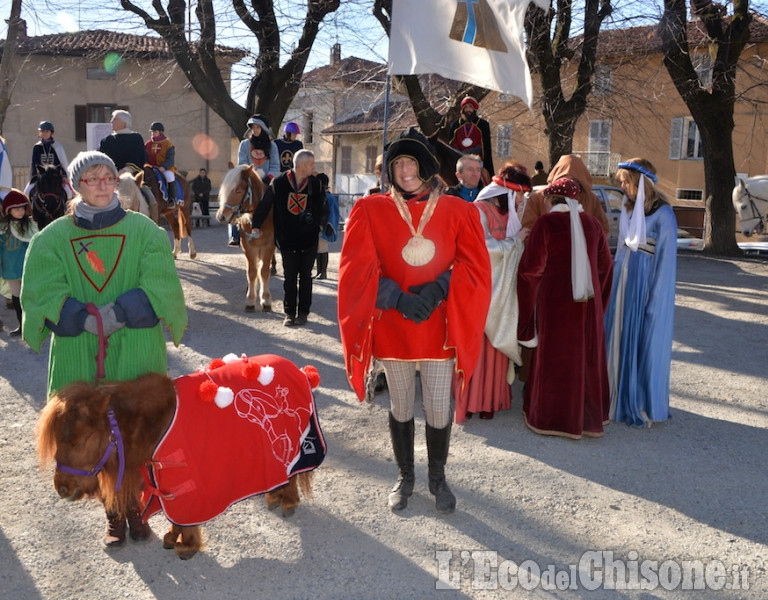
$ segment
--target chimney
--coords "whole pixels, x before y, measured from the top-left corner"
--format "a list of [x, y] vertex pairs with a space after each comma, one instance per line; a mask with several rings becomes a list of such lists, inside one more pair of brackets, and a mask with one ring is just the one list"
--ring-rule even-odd
[[341, 43], [335, 43], [332, 48], [331, 53], [330, 65], [335, 65], [341, 61]]

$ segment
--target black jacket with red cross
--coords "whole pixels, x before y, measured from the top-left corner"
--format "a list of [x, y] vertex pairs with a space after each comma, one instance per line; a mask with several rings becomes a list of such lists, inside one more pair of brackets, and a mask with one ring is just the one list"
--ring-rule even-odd
[[328, 223], [329, 209], [322, 183], [312, 174], [302, 182], [296, 182], [294, 170], [283, 172], [273, 179], [254, 213], [252, 221], [254, 229], [260, 228], [269, 213], [270, 209], [274, 209], [275, 242], [282, 251], [306, 249], [318, 244], [318, 236]]

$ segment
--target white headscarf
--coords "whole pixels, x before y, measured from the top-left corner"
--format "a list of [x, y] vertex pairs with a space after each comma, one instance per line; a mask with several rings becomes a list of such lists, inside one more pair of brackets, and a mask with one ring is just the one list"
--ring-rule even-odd
[[515, 192], [511, 189], [493, 182], [491, 182], [480, 191], [475, 201], [485, 200], [505, 194], [506, 192], [508, 200], [508, 214], [507, 227], [505, 236], [508, 238], [516, 237], [522, 227], [515, 205]]
[[626, 209], [627, 198], [625, 194], [621, 210], [619, 232], [619, 240], [623, 240], [626, 246], [632, 251], [636, 251], [640, 245], [646, 244], [646, 222], [644, 209], [645, 201], [645, 175], [641, 173], [638, 186], [638, 191], [631, 219], [629, 216]]

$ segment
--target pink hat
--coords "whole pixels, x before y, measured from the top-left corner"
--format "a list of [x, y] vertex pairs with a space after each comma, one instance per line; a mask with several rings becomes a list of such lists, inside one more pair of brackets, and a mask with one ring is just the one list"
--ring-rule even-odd
[[550, 195], [561, 196], [567, 198], [576, 199], [581, 191], [580, 185], [575, 180], [565, 177], [563, 177], [556, 180], [543, 190], [543, 195]]

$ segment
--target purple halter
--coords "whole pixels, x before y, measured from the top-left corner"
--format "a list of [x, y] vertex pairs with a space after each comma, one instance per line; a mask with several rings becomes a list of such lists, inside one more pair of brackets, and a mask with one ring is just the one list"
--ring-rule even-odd
[[113, 409], [108, 409], [107, 414], [110, 425], [110, 440], [104, 454], [98, 464], [90, 470], [79, 469], [66, 466], [56, 462], [56, 468], [61, 471], [72, 475], [89, 477], [95, 476], [100, 473], [110, 456], [113, 449], [117, 450], [119, 464], [118, 479], [116, 487], [116, 491], [120, 490], [125, 468], [125, 456], [123, 442]]

